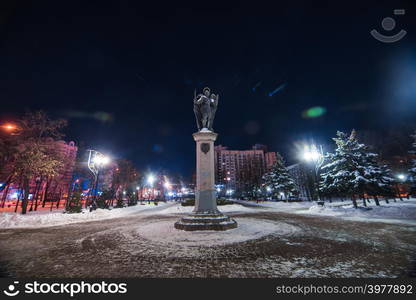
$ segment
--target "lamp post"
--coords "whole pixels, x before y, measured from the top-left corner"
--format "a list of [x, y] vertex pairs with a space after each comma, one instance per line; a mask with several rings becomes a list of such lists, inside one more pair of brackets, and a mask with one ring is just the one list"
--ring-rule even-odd
[[[154, 175], [153, 174], [149, 174], [147, 177], [147, 184], [151, 187], [152, 193], [152, 198], [154, 198], [154, 190], [153, 186], [155, 179]], [[150, 202], [150, 195], [149, 193], [149, 199], [148, 199]]]
[[266, 189], [266, 200], [273, 200], [273, 195], [271, 195], [272, 191], [272, 188], [269, 186], [267, 186]]
[[140, 186], [136, 186], [136, 198], [138, 202], [140, 199], [138, 199], [142, 197], [139, 197], [140, 190]]
[[94, 190], [93, 205], [96, 205], [96, 203], [98, 192], [99, 177], [100, 171], [102, 168], [110, 162], [110, 158], [95, 150], [88, 150], [89, 154], [88, 159], [88, 167], [93, 174], [94, 176]]
[[166, 194], [167, 194], [169, 198], [170, 196], [170, 192], [172, 188], [172, 186], [170, 182], [169, 182], [167, 178], [165, 178], [165, 181], [163, 187], [164, 185], [164, 197], [166, 202]]
[[314, 168], [314, 186], [315, 192], [317, 196], [317, 203], [320, 205], [324, 205], [324, 203], [320, 196], [319, 189], [319, 171], [324, 161], [324, 158], [322, 146], [317, 146], [313, 144], [311, 145], [306, 145], [304, 148], [302, 155], [303, 160], [307, 162], [312, 163]]
[[400, 173], [401, 174], [397, 174], [396, 177], [398, 180], [396, 182], [396, 187], [399, 199], [402, 201], [403, 201], [403, 199], [400, 192], [400, 188], [399, 184], [404, 184], [406, 182], [407, 178], [408, 177], [404, 174]]
[[5, 132], [7, 135], [14, 136], [19, 135], [23, 132], [23, 128], [20, 126], [14, 123], [3, 123], [0, 127], [1, 131]]

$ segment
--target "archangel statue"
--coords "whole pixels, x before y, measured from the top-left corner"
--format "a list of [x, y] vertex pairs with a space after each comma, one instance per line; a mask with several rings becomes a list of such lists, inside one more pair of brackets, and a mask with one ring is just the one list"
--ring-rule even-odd
[[204, 87], [202, 94], [197, 95], [195, 90], [194, 97], [194, 111], [196, 119], [198, 130], [207, 129], [213, 132], [213, 123], [218, 104], [219, 95], [212, 94], [208, 87]]

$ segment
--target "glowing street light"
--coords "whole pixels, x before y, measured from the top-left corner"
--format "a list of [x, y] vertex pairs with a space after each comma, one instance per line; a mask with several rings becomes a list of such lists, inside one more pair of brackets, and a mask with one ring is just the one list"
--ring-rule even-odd
[[100, 154], [98, 155], [96, 154], [93, 159], [93, 162], [99, 166], [103, 166], [108, 164], [109, 162], [110, 164], [110, 158], [107, 156]]
[[315, 176], [314, 180], [315, 184], [314, 185], [315, 191], [317, 196], [318, 204], [322, 205], [325, 203], [321, 200], [320, 196], [319, 189], [318, 183], [319, 185], [319, 171], [324, 161], [324, 158], [322, 146], [317, 147], [317, 146], [313, 144], [311, 145], [305, 145], [302, 153], [302, 157], [304, 161], [310, 162], [314, 164], [314, 176]]
[[407, 177], [405, 174], [398, 174], [396, 177], [401, 181], [403, 182], [406, 181]]
[[310, 145], [312, 146], [305, 146], [304, 149], [302, 156], [305, 161], [313, 162], [315, 163], [320, 161], [323, 160], [322, 146], [319, 149], [314, 145]]
[[10, 131], [16, 129], [16, 126], [15, 125], [10, 123], [5, 123], [7, 124], [2, 125], [2, 128], [5, 130]]
[[172, 188], [171, 184], [167, 181], [165, 181], [164, 184], [165, 189], [171, 190], [170, 189]]
[[11, 134], [12, 135], [18, 135], [20, 131], [20, 128], [16, 125], [12, 123], [6, 123], [2, 125], [1, 124], [0, 128], [5, 131]]
[[88, 150], [89, 153], [87, 165], [90, 170], [93, 174], [95, 178], [95, 182], [94, 187], [95, 192], [93, 204], [95, 205], [95, 202], [97, 198], [98, 193], [99, 179], [100, 170], [106, 165], [110, 162], [110, 158], [95, 150]]
[[147, 177], [147, 183], [151, 186], [153, 186], [153, 184], [155, 180], [155, 178], [153, 174], [149, 174]]

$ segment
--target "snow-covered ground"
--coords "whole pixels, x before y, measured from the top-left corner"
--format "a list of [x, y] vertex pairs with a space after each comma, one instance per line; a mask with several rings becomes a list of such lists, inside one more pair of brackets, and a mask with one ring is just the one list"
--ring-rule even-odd
[[165, 244], [176, 244], [182, 246], [209, 246], [230, 244], [243, 242], [248, 240], [257, 239], [269, 235], [277, 235], [281, 236], [292, 235], [300, 230], [297, 227], [283, 222], [275, 222], [251, 218], [235, 218], [238, 224], [237, 228], [225, 231], [218, 231], [214, 233], [211, 231], [188, 231], [176, 230], [172, 225], [172, 220], [161, 220], [153, 222], [137, 228], [137, 233], [143, 237], [154, 242]]
[[297, 213], [317, 215], [340, 217], [344, 219], [373, 222], [396, 223], [400, 223], [416, 225], [416, 199], [406, 200], [394, 202], [390, 200], [390, 203], [381, 202], [380, 206], [376, 206], [374, 202], [368, 203], [366, 207], [361, 206], [357, 209], [354, 208], [352, 204], [346, 204], [342, 205], [336, 204], [330, 205], [332, 204], [325, 205], [324, 207], [316, 205], [312, 206], [306, 211], [300, 211]]
[[151, 204], [138, 205], [124, 208], [115, 208], [110, 210], [106, 209], [100, 209], [90, 212], [86, 209], [81, 213], [72, 213], [74, 214], [63, 213], [63, 211], [55, 212], [42, 211], [38, 212], [31, 212], [25, 215], [13, 213], [0, 213], [0, 228], [22, 228], [31, 227], [29, 228], [55, 226], [76, 223], [94, 221], [99, 220], [115, 218], [127, 216], [138, 212], [150, 210], [149, 211], [155, 210], [166, 205], [166, 203], [160, 202], [158, 206]]
[[320, 206], [313, 202], [308, 201], [300, 202], [293, 202], [289, 203], [283, 202], [262, 202], [256, 203], [237, 200], [236, 203], [248, 203], [255, 206], [270, 209], [270, 211], [274, 211], [318, 216], [333, 217], [337, 217], [348, 220], [372, 222], [397, 223], [416, 225], [416, 199], [414, 198], [401, 200], [396, 199], [397, 203], [390, 199], [388, 205], [384, 200], [380, 200], [380, 206], [376, 206], [374, 200], [366, 204], [368, 206], [363, 208], [362, 201], [358, 201], [359, 208], [355, 209], [350, 201], [333, 201], [332, 203], [326, 202], [324, 206]]
[[[392, 201], [388, 204], [380, 200], [380, 206], [376, 206], [374, 202], [368, 203], [368, 207], [361, 207], [357, 210], [352, 206], [351, 201], [335, 201], [331, 203], [326, 202], [324, 207], [319, 206], [314, 202], [293, 202], [289, 203], [283, 202], [251, 202], [239, 200], [234, 200], [235, 204], [219, 206], [220, 211], [226, 214], [271, 212], [279, 212], [318, 216], [325, 217], [335, 217], [349, 220], [370, 222], [399, 223], [412, 225], [416, 225], [416, 199], [406, 199], [403, 201], [397, 200], [397, 202]], [[112, 210], [98, 209], [92, 212], [87, 211], [77, 214], [66, 214], [61, 211], [51, 213], [46, 211], [36, 212], [32, 212], [25, 215], [13, 213], [0, 213], [0, 228], [4, 228], [45, 227], [101, 220], [128, 216], [137, 213], [143, 215], [184, 214], [192, 212], [193, 206], [182, 206], [178, 203], [167, 203], [160, 202], [158, 207], [153, 204], [138, 205], [130, 207], [113, 209]]]

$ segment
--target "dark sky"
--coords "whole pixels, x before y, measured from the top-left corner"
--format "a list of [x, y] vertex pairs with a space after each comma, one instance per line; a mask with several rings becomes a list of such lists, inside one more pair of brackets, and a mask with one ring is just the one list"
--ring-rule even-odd
[[[214, 128], [220, 134], [217, 143], [244, 150], [255, 143], [265, 143], [272, 150], [281, 152], [290, 163], [295, 161], [295, 146], [301, 142], [313, 140], [319, 143], [328, 143], [337, 130], [400, 131], [414, 126], [416, 111], [416, 5], [409, 1], [346, 2], [340, 1], [274, 1], [267, 5], [259, 1], [241, 2], [225, 1], [217, 5], [210, 1], [194, 1], [192, 5], [174, 1], [170, 4], [156, 1], [123, 1], [2, 1], [0, 5], [0, 120], [10, 119], [29, 109], [44, 109], [53, 117], [68, 117], [67, 138], [118, 157], [130, 158], [141, 170], [162, 168], [189, 176], [194, 169], [194, 143], [191, 135], [196, 129], [192, 107], [193, 92], [207, 86], [221, 95]], [[386, 45], [374, 39], [369, 32], [376, 28], [380, 33], [392, 35], [404, 28], [408, 33], [401, 41]], [[326, 114], [316, 118], [304, 118], [303, 111], [316, 106], [326, 108]], [[384, 16], [396, 19], [396, 28], [387, 33], [380, 25]], [[405, 16], [395, 16], [392, 9], [406, 8]]]

